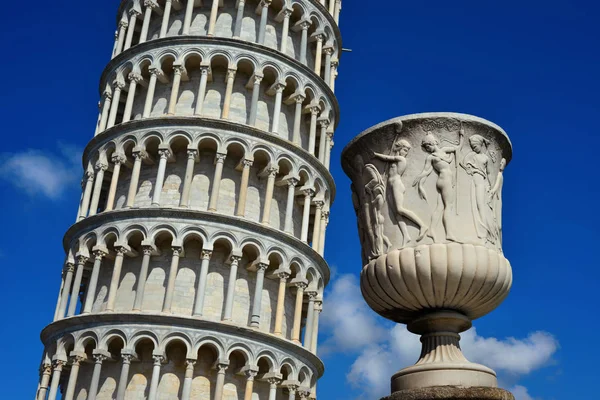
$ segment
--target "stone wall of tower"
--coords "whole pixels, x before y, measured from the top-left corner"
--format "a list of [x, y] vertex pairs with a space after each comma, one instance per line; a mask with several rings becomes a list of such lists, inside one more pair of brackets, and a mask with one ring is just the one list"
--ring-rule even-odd
[[82, 194], [76, 222], [63, 238], [66, 257], [54, 319], [41, 333], [45, 348], [37, 400], [78, 399], [267, 400], [316, 398], [316, 382], [323, 373], [323, 364], [316, 355], [319, 317], [323, 293], [329, 279], [329, 269], [323, 257], [330, 206], [336, 195], [329, 168], [333, 134], [339, 118], [339, 108], [333, 91], [341, 46], [337, 22], [340, 0], [260, 0], [124, 0], [120, 6], [113, 54], [100, 79], [101, 102], [95, 135], [84, 151]]

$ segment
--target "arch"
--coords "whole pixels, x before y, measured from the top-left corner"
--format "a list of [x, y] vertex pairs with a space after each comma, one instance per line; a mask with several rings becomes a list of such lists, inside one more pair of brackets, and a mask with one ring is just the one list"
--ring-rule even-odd
[[140, 342], [144, 340], [150, 340], [153, 344], [155, 349], [159, 349], [159, 340], [157, 336], [153, 332], [145, 330], [141, 330], [143, 331], [136, 332], [131, 338], [129, 342], [129, 347], [134, 350]]
[[103, 335], [100, 339], [98, 348], [102, 350], [107, 350], [110, 344], [113, 340], [118, 339], [122, 340], [126, 348], [128, 347], [128, 343], [127, 336], [122, 330], [118, 329], [111, 329]]
[[178, 342], [183, 344], [186, 349], [186, 358], [195, 358], [192, 349], [193, 349], [192, 342], [191, 338], [186, 334], [182, 332], [175, 332], [169, 334], [164, 338], [162, 340], [160, 344], [159, 349], [163, 354], [165, 354], [170, 345], [174, 344]]
[[98, 348], [100, 342], [96, 333], [92, 331], [87, 331], [80, 335], [80, 337], [75, 341], [75, 345], [74, 347], [75, 351], [79, 351], [84, 352], [86, 347], [92, 342], [93, 342], [95, 348]]

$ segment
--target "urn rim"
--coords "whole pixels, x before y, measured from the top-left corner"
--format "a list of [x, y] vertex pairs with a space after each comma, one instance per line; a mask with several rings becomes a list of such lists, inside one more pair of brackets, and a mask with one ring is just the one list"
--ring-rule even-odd
[[474, 115], [454, 112], [428, 112], [424, 113], [418, 113], [399, 116], [385, 121], [375, 125], [365, 130], [352, 139], [344, 148], [341, 155], [342, 167], [344, 171], [348, 174], [346, 167], [347, 163], [346, 157], [351, 148], [364, 138], [369, 135], [382, 129], [399, 122], [403, 123], [408, 121], [421, 119], [434, 118], [456, 118], [464, 121], [475, 122], [486, 125], [495, 130], [505, 139], [508, 145], [507, 153], [507, 164], [512, 160], [512, 143], [507, 133], [498, 125], [491, 121]]

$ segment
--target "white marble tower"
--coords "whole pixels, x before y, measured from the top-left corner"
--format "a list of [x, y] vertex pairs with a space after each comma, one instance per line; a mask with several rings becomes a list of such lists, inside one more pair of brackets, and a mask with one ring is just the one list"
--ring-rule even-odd
[[336, 192], [329, 168], [333, 134], [340, 110], [333, 92], [342, 42], [337, 24], [341, 0], [124, 0], [119, 7], [113, 54], [101, 77], [99, 113], [95, 134], [85, 150], [83, 189], [76, 222], [63, 238], [66, 256], [54, 319], [41, 333], [44, 351], [36, 400], [148, 399], [261, 400], [316, 398], [316, 385], [325, 368], [316, 353], [323, 290], [330, 277], [323, 254], [330, 207]]

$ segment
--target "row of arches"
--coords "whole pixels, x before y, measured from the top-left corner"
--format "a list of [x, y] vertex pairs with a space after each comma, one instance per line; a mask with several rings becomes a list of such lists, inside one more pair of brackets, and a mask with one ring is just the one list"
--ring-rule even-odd
[[171, 131], [168, 135], [158, 131], [147, 131], [140, 134], [125, 135], [102, 144], [97, 151], [90, 153], [78, 215], [78, 221], [100, 213], [123, 209], [152, 207], [185, 209], [214, 212], [246, 219], [287, 233], [312, 246], [319, 254], [323, 253], [331, 199], [330, 191], [317, 172], [308, 164], [303, 163], [296, 156], [282, 152], [277, 154], [271, 149], [256, 142], [252, 146], [242, 138], [223, 139], [210, 133], [197, 135], [184, 129]]
[[320, 271], [301, 257], [290, 255], [282, 248], [251, 237], [249, 232], [245, 238], [237, 238], [224, 231], [199, 229], [186, 224], [176, 227], [161, 223], [150, 226], [133, 221], [120, 227], [105, 227], [76, 238], [69, 250], [54, 319], [100, 313], [148, 313], [189, 317], [250, 327], [303, 345], [308, 350], [316, 354], [320, 311], [325, 281]]
[[215, 335], [211, 332], [189, 334], [185, 330], [160, 336], [153, 332], [142, 328], [128, 329], [127, 333], [118, 326], [100, 333], [94, 329], [62, 335], [45, 343], [37, 400], [56, 400], [58, 391], [62, 388], [64, 400], [91, 398], [99, 400], [135, 398], [159, 398], [227, 400], [232, 399], [301, 399], [314, 398], [317, 374], [312, 368], [293, 357], [254, 342], [250, 344], [243, 339], [229, 338], [225, 341], [222, 334]]
[[271, 61], [261, 61], [253, 55], [244, 52], [237, 54], [220, 49], [204, 50], [184, 47], [179, 49], [153, 50], [154, 54], [142, 54], [118, 67], [114, 73], [108, 76], [101, 103], [96, 132], [98, 134], [116, 125], [134, 120], [174, 116], [220, 119], [251, 126], [293, 143], [318, 158], [324, 164], [331, 151], [333, 134], [337, 117], [329, 99], [318, 86], [306, 82], [302, 76]]
[[329, 80], [325, 79], [329, 72], [323, 68], [322, 58], [329, 56], [337, 61], [339, 57], [339, 45], [333, 27], [315, 6], [311, 9], [310, 3], [298, 1], [278, 0], [269, 1], [259, 0], [216, 0], [211, 4], [192, 0], [188, 1], [148, 0], [143, 3], [134, 0], [123, 8], [115, 36], [113, 57], [135, 45], [160, 38], [190, 35], [197, 36], [211, 36], [240, 39], [272, 48], [310, 67], [329, 84]]

